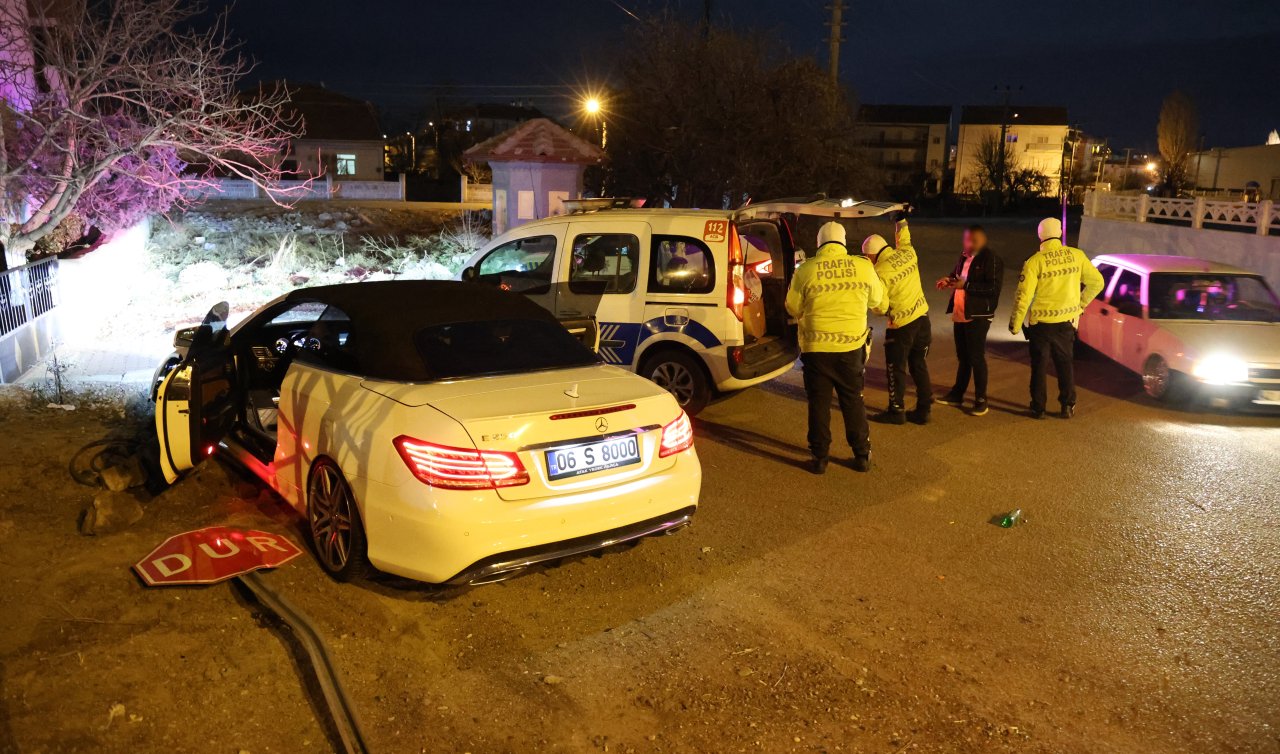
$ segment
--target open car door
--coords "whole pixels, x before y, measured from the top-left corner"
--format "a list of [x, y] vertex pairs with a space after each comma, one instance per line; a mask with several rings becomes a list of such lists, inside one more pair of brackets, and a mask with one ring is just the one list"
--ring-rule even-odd
[[186, 356], [162, 381], [157, 391], [155, 419], [160, 448], [160, 466], [167, 481], [171, 483], [212, 454], [221, 440], [231, 428], [235, 418], [234, 391], [234, 368], [228, 343], [227, 317], [229, 310], [227, 302], [213, 306], [200, 326], [179, 331], [175, 339], [175, 346], [187, 348]]

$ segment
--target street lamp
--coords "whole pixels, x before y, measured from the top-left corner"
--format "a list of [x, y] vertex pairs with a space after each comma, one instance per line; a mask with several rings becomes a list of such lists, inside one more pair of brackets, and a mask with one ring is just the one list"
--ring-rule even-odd
[[583, 105], [583, 110], [588, 117], [599, 122], [600, 130], [600, 145], [603, 150], [607, 146], [607, 123], [603, 116], [603, 107], [599, 97], [591, 96], [584, 100]]

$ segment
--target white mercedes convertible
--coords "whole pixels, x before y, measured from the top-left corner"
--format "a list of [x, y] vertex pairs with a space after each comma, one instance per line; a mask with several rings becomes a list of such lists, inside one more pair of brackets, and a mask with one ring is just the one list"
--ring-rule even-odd
[[457, 282], [391, 281], [297, 289], [265, 306], [234, 328], [227, 328], [227, 304], [215, 305], [201, 325], [178, 331], [175, 354], [157, 372], [154, 398], [163, 472], [170, 481], [219, 452], [239, 461], [305, 516], [317, 559], [330, 574], [344, 580], [375, 568], [430, 583], [475, 584], [499, 580], [534, 565], [681, 528], [689, 523], [699, 500], [701, 473], [689, 420], [669, 393], [641, 377], [603, 363], [548, 312], [521, 296]]

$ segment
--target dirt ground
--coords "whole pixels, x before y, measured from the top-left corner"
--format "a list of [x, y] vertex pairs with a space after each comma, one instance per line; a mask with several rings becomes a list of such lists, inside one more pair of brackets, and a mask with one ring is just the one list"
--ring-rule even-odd
[[[822, 478], [803, 471], [804, 410], [798, 373], [714, 403], [695, 423], [705, 477], [701, 508], [691, 529], [625, 550], [571, 561], [496, 585], [442, 590], [388, 577], [355, 584], [334, 584], [307, 554], [263, 577], [311, 617], [337, 660], [374, 752], [1278, 752], [1280, 745], [1280, 423], [1276, 416], [1171, 410], [1146, 401], [1134, 379], [1095, 359], [1080, 360], [1081, 402], [1076, 419], [1035, 422], [1018, 415], [1026, 390], [1025, 345], [1000, 339], [993, 344], [992, 413], [980, 419], [940, 406], [931, 426], [873, 427], [876, 469], [862, 476], [836, 465]], [[173, 533], [218, 523], [260, 528], [301, 539], [297, 516], [238, 471], [214, 461], [146, 503], [143, 521], [121, 533], [82, 538], [75, 517], [95, 491], [71, 480], [67, 463], [84, 444], [135, 429], [119, 417], [33, 408], [10, 401], [0, 413], [0, 752], [324, 752], [336, 749], [293, 641], [236, 586], [145, 589], [128, 568]], [[934, 382], [943, 386], [954, 366], [943, 317], [935, 316]], [[869, 367], [869, 406], [885, 403], [879, 353]], [[1028, 522], [1007, 531], [989, 523], [994, 513], [1022, 507]], [[950, 264], [950, 250], [927, 259], [927, 276]]]

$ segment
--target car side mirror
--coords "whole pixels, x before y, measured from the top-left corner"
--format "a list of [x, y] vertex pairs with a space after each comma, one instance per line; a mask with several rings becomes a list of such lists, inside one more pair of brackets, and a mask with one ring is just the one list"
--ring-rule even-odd
[[179, 329], [175, 333], [173, 344], [175, 348], [186, 349], [190, 349], [195, 341], [201, 325], [197, 325]]
[[476, 266], [470, 266], [463, 269], [461, 273], [461, 280], [464, 282], [476, 282], [479, 276], [478, 270]]

